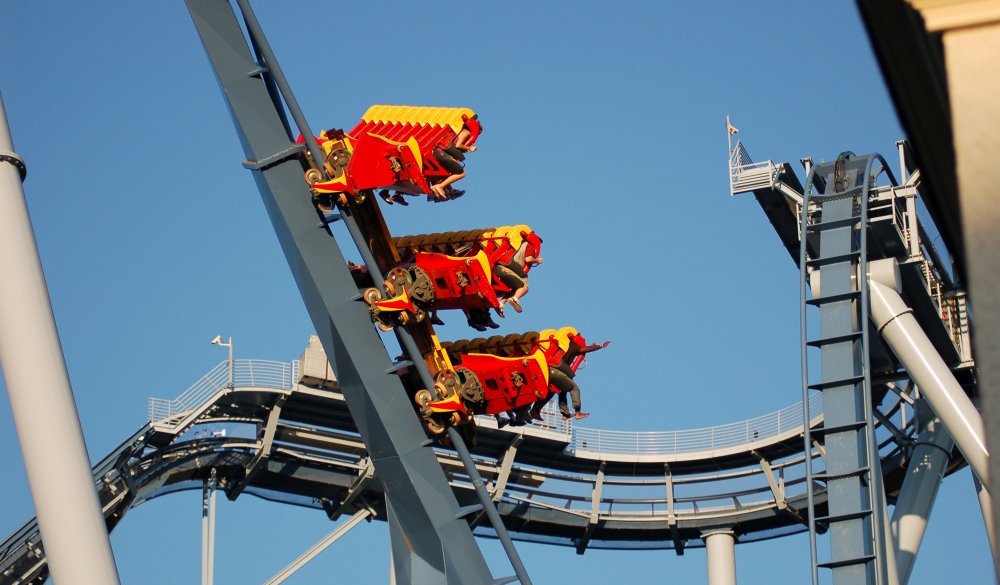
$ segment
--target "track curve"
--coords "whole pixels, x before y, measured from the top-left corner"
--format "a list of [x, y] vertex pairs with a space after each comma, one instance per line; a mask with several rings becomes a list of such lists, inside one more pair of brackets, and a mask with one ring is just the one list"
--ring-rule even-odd
[[[802, 407], [796, 404], [776, 413], [708, 429], [646, 433], [624, 433], [571, 427], [550, 410], [541, 426], [498, 429], [489, 417], [481, 420], [474, 456], [509, 531], [520, 540], [575, 547], [581, 553], [590, 548], [682, 550], [702, 546], [701, 533], [720, 527], [735, 531], [740, 542], [766, 539], [804, 531], [805, 496]], [[153, 419], [93, 467], [109, 529], [113, 529], [131, 507], [179, 491], [201, 489], [212, 469], [230, 498], [245, 493], [273, 501], [324, 510], [332, 519], [366, 506], [380, 519], [386, 518], [381, 483], [372, 479], [367, 452], [338, 388], [298, 384], [298, 361], [235, 360], [232, 389], [228, 388], [228, 362], [222, 362], [175, 400], [150, 399]], [[37, 528], [33, 518], [0, 544], [0, 585], [31, 582], [47, 575]], [[436, 453], [462, 506], [478, 502], [458, 456], [443, 448]], [[884, 443], [882, 466], [889, 494], [899, 490], [906, 452], [889, 439]], [[476, 536], [496, 536], [484, 518], [468, 517]], [[273, 440], [268, 444], [261, 432], [280, 401]], [[822, 426], [822, 408], [817, 399], [810, 406], [812, 428]], [[226, 427], [228, 437], [211, 437], [210, 430]], [[952, 470], [964, 464], [960, 457], [953, 457]], [[825, 493], [819, 492], [818, 507], [825, 507]], [[809, 454], [817, 460], [820, 446]]]

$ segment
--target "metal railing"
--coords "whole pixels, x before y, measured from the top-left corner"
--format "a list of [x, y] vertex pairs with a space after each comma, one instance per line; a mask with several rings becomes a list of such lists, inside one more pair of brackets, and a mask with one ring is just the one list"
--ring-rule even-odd
[[730, 179], [731, 195], [766, 187], [773, 188], [778, 173], [778, 169], [771, 160], [754, 163], [740, 141], [737, 141], [736, 146], [732, 149], [730, 157]]
[[[677, 431], [643, 432], [612, 431], [576, 427], [573, 444], [576, 452], [583, 451], [606, 454], [671, 454], [705, 452], [738, 446], [753, 447], [754, 443], [762, 443], [793, 430], [801, 429], [803, 425], [802, 406], [800, 402], [776, 412], [739, 422], [705, 428]], [[809, 408], [811, 423], [817, 422], [823, 411], [821, 394], [815, 394], [810, 399]]]
[[[756, 443], [763, 443], [783, 434], [803, 427], [801, 402], [772, 413], [744, 421], [706, 428], [673, 431], [640, 432], [618, 431], [574, 427], [571, 421], [563, 422], [553, 400], [544, 410], [542, 423], [533, 427], [573, 436], [571, 450], [593, 453], [637, 455], [677, 454], [703, 452], [739, 446], [750, 448]], [[175, 424], [220, 392], [230, 389], [228, 362], [223, 361], [175, 399], [149, 398], [149, 421], [161, 426]], [[293, 388], [298, 380], [298, 361], [286, 362], [263, 360], [234, 360], [232, 388], [252, 387], [285, 390]], [[815, 424], [822, 413], [822, 395], [816, 394], [811, 397], [809, 407], [811, 423]]]
[[216, 366], [175, 399], [149, 398], [149, 422], [154, 423], [169, 423], [171, 419], [177, 420], [203, 404], [218, 393], [230, 388], [253, 387], [275, 389], [292, 389], [297, 382], [298, 359], [290, 363], [267, 360], [233, 360], [232, 381], [229, 377], [229, 364], [227, 359]]

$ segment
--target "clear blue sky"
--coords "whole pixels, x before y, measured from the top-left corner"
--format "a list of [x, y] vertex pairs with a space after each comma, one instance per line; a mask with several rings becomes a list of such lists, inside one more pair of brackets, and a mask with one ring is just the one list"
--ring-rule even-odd
[[[580, 379], [590, 427], [627, 430], [673, 430], [727, 423], [778, 410], [800, 399], [797, 271], [752, 196], [728, 197], [725, 118], [729, 114], [754, 158], [784, 161], [880, 151], [892, 162], [894, 141], [903, 136], [853, 2], [746, 2], [356, 3], [295, 1], [255, 3], [257, 14], [313, 128], [352, 127], [371, 104], [469, 106], [479, 113], [486, 129], [468, 165], [467, 196], [453, 203], [389, 208], [385, 216], [394, 235], [527, 223], [543, 237], [545, 264], [533, 274], [524, 314], [508, 316], [500, 333], [573, 325], [594, 340], [612, 339], [612, 346], [593, 357]], [[252, 180], [214, 77], [183, 2], [7, 2], [0, 24], [0, 83], [16, 148], [30, 168], [25, 187], [68, 365], [92, 459], [97, 459], [144, 423], [148, 396], [174, 397], [226, 356], [208, 342], [217, 334], [234, 337], [237, 358], [295, 359], [307, 342], [311, 326]], [[246, 498], [220, 504], [216, 567], [218, 584], [263, 582], [332, 528], [323, 514]], [[132, 511], [111, 537], [124, 583], [196, 582], [200, 569], [200, 494], [188, 493], [156, 500]], [[978, 505], [967, 469], [945, 480], [911, 584], [990, 582], [991, 567]], [[624, 576], [647, 582], [703, 583], [706, 572], [704, 552], [607, 552], [520, 545], [535, 583], [604, 583]], [[346, 581], [385, 583], [388, 571], [387, 526], [375, 523], [358, 528], [295, 577], [294, 583]], [[736, 547], [740, 583], [800, 584], [808, 578], [806, 539], [799, 537]], [[0, 535], [6, 536], [33, 513], [7, 402], [0, 399]], [[482, 541], [496, 576], [512, 573], [496, 542]], [[444, 339], [470, 336], [460, 317], [445, 315]]]

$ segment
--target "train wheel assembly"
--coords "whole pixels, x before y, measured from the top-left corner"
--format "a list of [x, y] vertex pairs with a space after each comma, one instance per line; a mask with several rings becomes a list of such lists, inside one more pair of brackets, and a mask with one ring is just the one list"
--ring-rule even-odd
[[468, 369], [463, 367], [456, 368], [457, 377], [460, 383], [460, 388], [459, 392], [463, 399], [474, 404], [481, 404], [485, 402], [485, 393], [482, 385], [475, 373]]
[[307, 183], [311, 185], [321, 182], [323, 179], [322, 173], [319, 169], [312, 168], [304, 173], [304, 179]]
[[412, 276], [410, 288], [410, 296], [416, 301], [428, 307], [432, 306], [436, 301], [436, 294], [434, 286], [430, 278], [424, 270], [418, 267], [413, 267], [411, 274]]

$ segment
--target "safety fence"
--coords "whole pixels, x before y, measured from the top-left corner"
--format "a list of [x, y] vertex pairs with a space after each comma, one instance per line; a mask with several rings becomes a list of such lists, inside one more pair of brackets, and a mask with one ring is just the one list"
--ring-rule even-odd
[[149, 398], [149, 422], [157, 423], [168, 419], [176, 418], [197, 408], [217, 393], [228, 388], [252, 387], [284, 390], [293, 388], [297, 382], [298, 372], [298, 359], [290, 363], [267, 360], [234, 360], [231, 374], [228, 360], [221, 362], [175, 399]]
[[[543, 412], [543, 422], [535, 428], [572, 435], [572, 450], [603, 454], [648, 455], [704, 452], [739, 446], [753, 447], [754, 443], [765, 443], [779, 436], [803, 428], [802, 406], [800, 402], [778, 411], [748, 420], [718, 426], [687, 430], [643, 432], [616, 431], [575, 427], [570, 422], [563, 422], [554, 404], [549, 404]], [[229, 388], [243, 388], [252, 387], [285, 390], [293, 388], [297, 383], [299, 364], [297, 359], [291, 363], [265, 360], [234, 360], [231, 381], [228, 361], [223, 361], [175, 399], [149, 398], [149, 421], [163, 425], [182, 419], [219, 392]], [[811, 397], [809, 406], [811, 423], [815, 424], [822, 415], [822, 396], [818, 392]]]
[[[670, 454], [704, 452], [738, 446], [753, 447], [754, 443], [763, 443], [794, 430], [801, 430], [803, 426], [803, 414], [802, 403], [800, 402], [778, 411], [748, 420], [712, 427], [675, 431], [642, 432], [612, 431], [577, 427], [574, 432], [574, 446], [577, 452], [584, 451], [599, 453], [630, 454]], [[809, 399], [810, 421], [815, 424], [823, 411], [821, 394], [816, 393]]]

